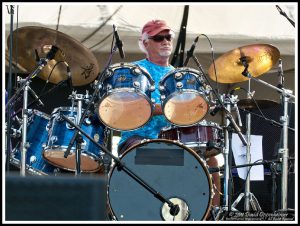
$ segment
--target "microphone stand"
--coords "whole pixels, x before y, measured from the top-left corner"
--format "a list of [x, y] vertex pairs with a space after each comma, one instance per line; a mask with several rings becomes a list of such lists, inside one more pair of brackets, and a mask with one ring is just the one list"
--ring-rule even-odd
[[[112, 57], [113, 53], [117, 50], [117, 46], [115, 44], [114, 47], [110, 56], [109, 59], [108, 63], [103, 71], [99, 74], [97, 80], [96, 78], [94, 88], [95, 90], [90, 101], [89, 101], [87, 106], [85, 110], [80, 118], [78, 118], [79, 123], [78, 124], [78, 125], [80, 128], [82, 124], [87, 114], [87, 113], [91, 106], [95, 101], [95, 100], [99, 93], [100, 89], [102, 89], [102, 83], [104, 79], [103, 77], [105, 72], [110, 64], [111, 62]], [[78, 135], [78, 134], [79, 131], [77, 129], [74, 133], [73, 137], [71, 139], [66, 151], [65, 150], [64, 156], [66, 159], [69, 154], [74, 143]], [[105, 172], [108, 172], [109, 165], [108, 162], [109, 161], [106, 156], [104, 156], [105, 164]], [[78, 162], [75, 164], [78, 165]]]
[[166, 198], [156, 190], [153, 188], [148, 184], [141, 178], [131, 170], [117, 157], [112, 154], [107, 148], [103, 146], [98, 143], [85, 132], [81, 129], [79, 125], [77, 125], [73, 122], [67, 117], [61, 113], [60, 113], [61, 118], [68, 122], [69, 124], [77, 129], [77, 132], [79, 132], [82, 134], [101, 149], [115, 161], [118, 168], [118, 170], [122, 170], [133, 179], [147, 190], [154, 195], [154, 197], [161, 201], [163, 203], [167, 203], [170, 208], [170, 214], [174, 216], [176, 216], [180, 210], [178, 205], [176, 203], [176, 205]]
[[[11, 134], [10, 136], [11, 121], [12, 117], [11, 116], [11, 107], [10, 105], [6, 105], [8, 106], [5, 113], [7, 113], [7, 131], [10, 131], [6, 133], [6, 141], [5, 139], [6, 145], [6, 150], [5, 148], [6, 154], [6, 164], [5, 166], [7, 171], [9, 171], [9, 167], [11, 152]], [[12, 48], [9, 49], [9, 69], [8, 88], [7, 92], [8, 96], [8, 101], [11, 97], [12, 87]], [[8, 13], [11, 15], [10, 28], [10, 46], [12, 47], [13, 45], [13, 23], [14, 7], [12, 4], [10, 7], [10, 12], [8, 9]]]
[[[288, 103], [290, 98], [294, 98], [295, 100], [295, 95], [292, 95], [292, 91], [283, 88], [281, 89], [257, 78], [253, 77], [252, 76], [247, 69], [248, 63], [247, 65], [247, 61], [242, 63], [246, 66], [244, 71], [242, 73], [244, 76], [250, 79], [253, 79], [265, 85], [278, 91], [282, 94], [282, 98], [284, 99], [284, 114], [280, 119], [283, 125], [283, 142], [282, 146], [278, 151], [278, 153], [282, 155], [282, 172], [281, 187], [282, 185], [281, 194], [281, 211], [287, 211], [287, 200], [288, 178], [288, 161], [289, 157], [288, 142], [288, 126], [289, 122], [288, 109]], [[246, 57], [242, 57], [241, 61], [246, 61]]]
[[[247, 146], [248, 144], [243, 135], [240, 129], [234, 120], [231, 113], [230, 113], [229, 109], [226, 108], [223, 102], [219, 96], [214, 89], [212, 89], [213, 93], [217, 99], [220, 105], [221, 105], [220, 109], [223, 109], [225, 113], [225, 117], [228, 120], [226, 124], [230, 125], [229, 124], [230, 121], [234, 128], [234, 129], [238, 135], [242, 142], [244, 146]], [[200, 70], [203, 76], [209, 85], [212, 87], [210, 82], [207, 77], [202, 67], [197, 58], [193, 55], [191, 56]], [[230, 174], [229, 168], [226, 167], [225, 178], [224, 182], [226, 186], [224, 189], [224, 191], [228, 193], [228, 187], [232, 187], [228, 185], [229, 181], [229, 172]], [[227, 140], [225, 138], [226, 146], [226, 153], [225, 157], [227, 156], [226, 162], [227, 160], [228, 162], [229, 151], [229, 147], [228, 134], [225, 130], [225, 133]], [[222, 211], [228, 211], [228, 200], [229, 194], [225, 194], [225, 205], [218, 214], [218, 215], [221, 214]]]
[[[32, 102], [28, 104], [28, 108], [29, 108], [39, 100], [40, 100], [40, 98], [44, 96], [49, 93], [50, 93], [57, 88], [63, 85], [67, 80], [64, 80], [62, 81], [55, 86], [50, 89], [46, 92], [41, 95], [36, 99], [32, 101]], [[13, 118], [17, 115], [22, 111], [22, 108], [18, 109], [13, 115], [12, 118]]]

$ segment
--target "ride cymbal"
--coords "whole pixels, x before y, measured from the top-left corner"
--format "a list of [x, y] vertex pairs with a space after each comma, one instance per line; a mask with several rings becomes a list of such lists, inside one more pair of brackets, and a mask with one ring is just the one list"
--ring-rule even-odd
[[[56, 84], [63, 80], [67, 80], [67, 67], [63, 62], [65, 61], [70, 67], [72, 78], [72, 86], [82, 86], [93, 82], [99, 74], [99, 66], [96, 58], [92, 52], [78, 41], [63, 33], [52, 29], [34, 26], [30, 26], [26, 27], [17, 28], [13, 33], [13, 44], [12, 55], [13, 59], [30, 73], [36, 69], [38, 65], [39, 59], [46, 57], [52, 47], [53, 46], [59, 48], [53, 59], [52, 58], [37, 76], [44, 80], [49, 80], [49, 82]], [[8, 49], [10, 47], [10, 37], [7, 38]]]
[[[255, 103], [253, 99], [242, 99], [237, 102], [238, 107], [244, 109], [249, 110], [254, 109], [258, 109], [258, 107], [257, 106], [258, 104], [259, 108], [264, 109], [268, 108], [273, 107], [280, 104], [272, 100], [262, 99], [264, 100], [255, 100], [256, 102], [256, 103]], [[257, 105], [255, 104], [257, 103]]]
[[246, 61], [248, 65], [248, 71], [252, 77], [257, 77], [261, 75], [270, 70], [273, 66], [278, 60], [280, 56], [279, 50], [275, 47], [271, 45], [267, 44], [254, 44], [237, 48], [226, 53], [219, 57], [215, 62], [216, 69], [217, 79], [216, 78], [213, 64], [210, 65], [208, 72], [209, 75], [212, 80], [222, 83], [234, 83], [246, 81], [250, 78], [243, 76], [242, 73], [245, 69], [242, 59]]

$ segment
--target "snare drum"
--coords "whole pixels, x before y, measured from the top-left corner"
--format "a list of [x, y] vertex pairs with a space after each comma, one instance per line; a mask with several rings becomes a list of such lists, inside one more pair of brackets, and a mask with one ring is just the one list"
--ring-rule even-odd
[[128, 149], [121, 157], [122, 162], [157, 192], [173, 203], [179, 205], [181, 211], [175, 216], [171, 216], [168, 204], [163, 202], [135, 180], [122, 170], [116, 164], [111, 170], [109, 174], [108, 198], [109, 204], [109, 210], [114, 220], [129, 221], [160, 221], [164, 220], [169, 221], [188, 220], [192, 221], [205, 219], [211, 207], [212, 195], [212, 184], [211, 177], [207, 169], [205, 162], [192, 150], [176, 142], [162, 139], [155, 139], [157, 140], [144, 141]]
[[159, 135], [160, 138], [171, 140], [176, 140], [184, 144], [184, 145], [193, 149], [201, 155], [206, 158], [208, 158], [217, 155], [222, 152], [222, 148], [224, 147], [224, 136], [223, 129], [216, 123], [204, 120], [196, 125], [187, 127], [182, 127], [174, 126], [166, 127], [162, 129]]
[[[46, 147], [44, 148], [43, 155], [46, 160], [50, 163], [56, 166], [69, 171], [76, 171], [76, 140], [72, 147], [69, 155], [65, 159], [64, 154], [73, 136], [76, 131], [77, 130], [59, 116], [61, 113], [69, 118], [71, 121], [76, 122], [77, 108], [63, 107], [58, 107], [60, 108], [55, 108], [51, 115], [51, 118], [49, 124], [49, 135], [47, 141]], [[99, 170], [103, 166], [101, 156], [103, 153], [99, 147], [83, 135], [82, 134], [83, 142], [81, 145], [81, 156], [80, 160], [81, 164], [80, 166], [82, 172], [95, 172]], [[83, 123], [81, 127], [82, 130], [94, 139], [97, 143], [102, 144], [104, 143], [104, 126], [91, 124], [90, 120], [86, 118]]]
[[152, 116], [153, 104], [151, 100], [151, 92], [155, 90], [154, 82], [150, 75], [145, 68], [139, 66], [134, 64], [124, 63], [119, 63], [111, 66], [109, 68], [106, 72], [105, 77], [100, 95], [100, 101], [98, 105], [98, 114], [101, 121], [108, 127], [119, 131], [136, 129], [142, 126], [148, 122]]
[[161, 100], [162, 104], [163, 112], [168, 121], [175, 125], [183, 126], [192, 125], [197, 123], [205, 117], [209, 109], [209, 100], [208, 96], [211, 90], [210, 86], [207, 85], [199, 72], [193, 69], [184, 67], [172, 70], [164, 76], [160, 82], [159, 88], [161, 95]]
[[[42, 112], [35, 110], [29, 109], [28, 112], [29, 118], [28, 116], [27, 139], [28, 148], [26, 154], [26, 172], [32, 175], [47, 175], [59, 173], [60, 169], [51, 165], [43, 159], [42, 155], [43, 145], [45, 145], [47, 140], [47, 132], [46, 128], [50, 118], [50, 116]], [[21, 154], [20, 148], [12, 152], [11, 163], [15, 166], [20, 168]]]

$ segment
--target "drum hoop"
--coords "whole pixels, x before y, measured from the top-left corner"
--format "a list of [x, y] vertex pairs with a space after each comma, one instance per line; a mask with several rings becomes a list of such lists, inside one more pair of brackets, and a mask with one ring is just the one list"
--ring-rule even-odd
[[222, 127], [217, 123], [210, 121], [208, 121], [204, 119], [205, 120], [202, 120], [196, 124], [194, 125], [187, 125], [189, 126], [181, 125], [180, 126], [178, 125], [172, 124], [162, 128], [161, 131], [163, 132], [173, 130], [175, 129], [188, 128], [192, 126], [199, 126], [208, 127], [212, 127], [222, 130]]
[[[56, 114], [59, 110], [62, 111], [72, 112], [71, 111], [72, 107], [68, 106], [64, 106], [62, 107], [58, 107], [53, 110], [51, 114], [52, 116], [52, 114]], [[73, 107], [73, 113], [74, 111], [77, 115], [77, 107]], [[82, 108], [82, 112], [83, 111], [86, 109]]]
[[145, 93], [141, 92], [136, 92], [136, 89], [134, 88], [129, 88], [126, 87], [122, 88], [118, 88], [112, 89], [108, 91], [101, 97], [99, 102], [99, 106], [101, 102], [107, 97], [111, 95], [111, 94], [124, 92], [124, 91], [132, 93], [136, 93], [141, 96], [146, 98], [145, 99], [151, 104], [151, 100], [150, 99]]
[[[166, 117], [165, 117], [167, 121], [168, 121], [173, 125], [182, 127], [186, 127], [196, 125], [208, 114], [209, 110], [209, 106], [208, 101], [206, 96], [198, 95], [204, 98], [202, 99], [204, 99], [207, 106], [207, 110], [203, 117], [197, 122], [190, 124], [186, 124], [182, 125], [176, 124], [172, 122]], [[173, 93], [169, 95], [162, 103], [162, 107], [164, 115], [165, 115], [165, 109], [164, 111], [166, 103], [173, 97], [177, 94], [175, 93]], [[198, 94], [200, 93], [193, 90], [190, 90], [194, 93]]]
[[32, 115], [36, 115], [48, 120], [50, 119], [50, 115], [47, 114], [36, 109], [33, 109], [32, 113], [34, 114]]

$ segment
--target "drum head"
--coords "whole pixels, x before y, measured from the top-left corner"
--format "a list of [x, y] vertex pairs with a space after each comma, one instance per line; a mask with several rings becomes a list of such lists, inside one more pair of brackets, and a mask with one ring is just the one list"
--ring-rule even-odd
[[150, 119], [152, 112], [152, 108], [150, 103], [145, 96], [139, 93], [132, 91], [125, 90], [123, 91], [113, 91], [108, 97], [104, 98], [99, 107], [99, 114], [101, 121], [109, 127], [118, 130], [132, 130], [140, 127], [144, 125]]
[[176, 93], [176, 95], [172, 95], [165, 103], [163, 107], [164, 114], [168, 120], [172, 123], [176, 125], [192, 125], [198, 122], [205, 117], [208, 111], [209, 106], [206, 100], [200, 93], [194, 92], [185, 92], [181, 93]]
[[[126, 151], [121, 158], [121, 161], [133, 172], [141, 178], [141, 179], [164, 197], [174, 203], [187, 210], [187, 220], [201, 220], [206, 218], [211, 204], [211, 188], [212, 190], [211, 178], [203, 161], [190, 149], [176, 142], [160, 139], [147, 141], [134, 146]], [[182, 216], [177, 215], [174, 217], [167, 211], [166, 204], [158, 199], [150, 192], [122, 170], [115, 166], [109, 173], [108, 197], [110, 210], [113, 216], [117, 220], [134, 220], [145, 221], [180, 220]]]

